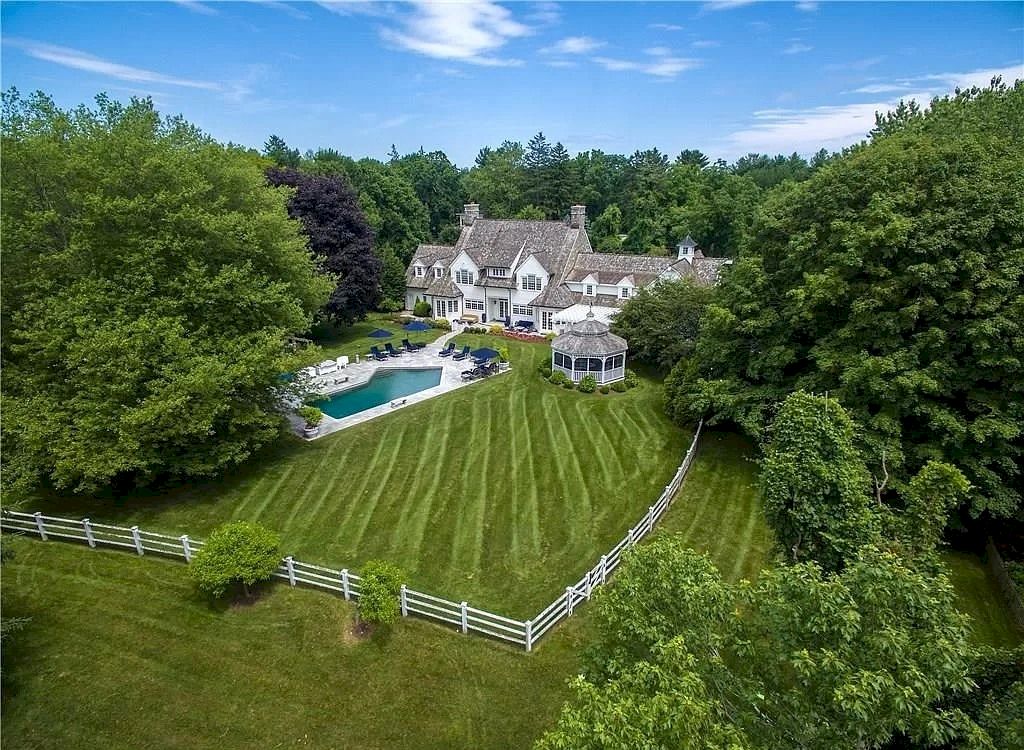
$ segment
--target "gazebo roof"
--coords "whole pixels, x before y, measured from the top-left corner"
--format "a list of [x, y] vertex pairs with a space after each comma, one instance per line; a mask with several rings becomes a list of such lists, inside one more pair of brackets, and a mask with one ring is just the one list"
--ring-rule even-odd
[[595, 319], [591, 312], [585, 320], [575, 324], [566, 332], [553, 339], [551, 346], [554, 351], [573, 356], [592, 356], [597, 357], [626, 352], [628, 347], [626, 340], [609, 332], [609, 326]]

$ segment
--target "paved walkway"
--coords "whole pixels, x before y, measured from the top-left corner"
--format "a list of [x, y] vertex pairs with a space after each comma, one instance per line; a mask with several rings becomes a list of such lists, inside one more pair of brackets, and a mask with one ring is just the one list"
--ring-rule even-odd
[[[425, 369], [442, 368], [441, 379], [439, 385], [399, 399], [394, 406], [388, 403], [339, 419], [324, 414], [318, 435], [310, 440], [316, 439], [460, 388], [473, 384], [479, 380], [463, 381], [460, 374], [474, 366], [471, 360], [453, 361], [451, 357], [439, 358], [438, 353], [458, 332], [449, 332], [418, 351], [406, 353], [386, 361], [378, 361], [371, 358], [352, 363], [338, 372], [314, 378], [313, 383], [316, 390], [325, 395], [330, 395], [364, 385], [378, 370], [399, 369]], [[301, 436], [304, 424], [303, 420], [293, 413], [288, 418], [295, 432]], [[346, 382], [337, 382], [346, 378]]]

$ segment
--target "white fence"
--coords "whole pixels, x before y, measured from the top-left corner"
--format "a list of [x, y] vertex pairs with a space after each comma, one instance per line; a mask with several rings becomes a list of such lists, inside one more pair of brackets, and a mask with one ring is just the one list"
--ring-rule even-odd
[[[530, 651], [537, 642], [560, 621], [572, 615], [577, 606], [590, 598], [594, 590], [605, 582], [620, 563], [624, 552], [649, 534], [670, 505], [695, 457], [702, 427], [701, 423], [679, 468], [658, 499], [636, 525], [576, 583], [566, 587], [564, 592], [532, 619], [525, 621], [516, 620], [472, 607], [466, 602], [455, 602], [401, 586], [400, 603], [402, 616], [413, 615], [456, 626], [463, 633], [475, 632], [521, 646]], [[0, 531], [37, 535], [44, 541], [51, 539], [84, 542], [92, 547], [106, 546], [130, 550], [141, 556], [147, 552], [181, 558], [188, 562], [204, 543], [186, 535], [175, 537], [141, 530], [136, 526], [128, 528], [92, 522], [89, 518], [78, 520], [4, 510], [0, 516]], [[289, 556], [283, 559], [272, 576], [288, 581], [291, 586], [305, 585], [338, 593], [347, 600], [359, 598], [361, 578], [347, 569], [337, 570], [301, 562]]]

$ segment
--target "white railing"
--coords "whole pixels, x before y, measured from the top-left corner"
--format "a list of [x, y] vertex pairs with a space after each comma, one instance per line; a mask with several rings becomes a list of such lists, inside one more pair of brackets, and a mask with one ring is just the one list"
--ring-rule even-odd
[[[656, 523], [669, 507], [695, 457], [702, 427], [701, 422], [680, 467], [657, 500], [623, 538], [574, 584], [567, 586], [562, 594], [530, 620], [520, 621], [473, 607], [466, 602], [455, 602], [411, 589], [403, 584], [400, 590], [401, 616], [413, 615], [455, 626], [463, 633], [475, 632], [524, 647], [528, 651], [559, 622], [573, 614], [577, 606], [589, 599], [596, 588], [604, 584], [621, 562], [623, 554], [652, 531]], [[45, 541], [52, 539], [82, 542], [93, 548], [104, 546], [130, 550], [141, 556], [148, 552], [183, 559], [188, 562], [204, 543], [185, 535], [177, 537], [141, 530], [138, 526], [123, 527], [93, 522], [87, 518], [79, 520], [6, 510], [0, 514], [0, 531], [36, 535]], [[346, 569], [337, 570], [301, 562], [287, 555], [272, 575], [287, 582], [292, 586], [303, 585], [325, 590], [343, 596], [346, 600], [359, 599], [362, 578]]]

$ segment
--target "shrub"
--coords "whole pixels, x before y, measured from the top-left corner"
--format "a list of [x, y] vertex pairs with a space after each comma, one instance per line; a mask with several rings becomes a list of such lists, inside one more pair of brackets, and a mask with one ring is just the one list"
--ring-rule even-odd
[[575, 384], [566, 376], [565, 382], [561, 384], [563, 388], [568, 389], [575, 389]]
[[305, 405], [296, 410], [298, 415], [305, 420], [306, 426], [312, 428], [317, 426], [321, 423], [323, 416], [322, 411], [317, 407]]
[[499, 360], [502, 362], [510, 362], [510, 355], [509, 350], [507, 345], [500, 345], [497, 349], [499, 356]]
[[497, 324], [491, 324], [488, 329], [488, 333], [492, 335], [501, 335], [504, 331], [504, 326]]
[[250, 595], [249, 587], [258, 582], [268, 580], [281, 562], [280, 539], [277, 534], [256, 523], [240, 521], [223, 524], [211, 534], [192, 560], [189, 570], [191, 576], [200, 588], [215, 597], [221, 597], [233, 583], [241, 583], [246, 595]]
[[606, 395], [610, 393], [610, 389], [608, 385], [602, 385], [599, 389], [600, 393]]
[[588, 374], [579, 381], [577, 388], [580, 392], [587, 393], [592, 393], [596, 390], [597, 386], [596, 380], [594, 376]]
[[616, 381], [610, 386], [613, 391], [620, 393], [624, 392], [628, 389], [624, 381]]
[[404, 574], [395, 564], [385, 561], [374, 560], [367, 563], [362, 567], [358, 605], [358, 616], [363, 622], [387, 625], [393, 623], [399, 615], [400, 591]]
[[379, 311], [390, 313], [401, 311], [403, 307], [402, 303], [392, 298], [383, 298], [379, 304]]
[[464, 333], [481, 334], [485, 334], [489, 331], [485, 326], [468, 326], [464, 329]]
[[553, 372], [550, 363], [546, 362], [542, 362], [538, 367], [538, 372], [546, 379], [550, 378]]
[[640, 383], [639, 378], [633, 370], [627, 369], [625, 372], [624, 380], [621, 382], [624, 382], [626, 388], [632, 388], [637, 387]]
[[549, 377], [549, 382], [555, 385], [563, 385], [567, 383], [571, 386], [571, 381], [565, 373], [561, 371], [554, 371]]
[[555, 337], [556, 339], [557, 334], [553, 332], [549, 332], [545, 334], [546, 341], [551, 342]]
[[428, 323], [431, 327], [448, 331], [452, 330], [451, 329], [451, 323], [448, 319], [444, 318], [435, 318], [429, 320]]
[[418, 317], [430, 317], [432, 310], [430, 304], [424, 301], [419, 301], [415, 303], [413, 310], [414, 315]]

